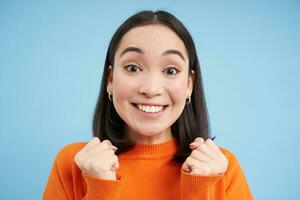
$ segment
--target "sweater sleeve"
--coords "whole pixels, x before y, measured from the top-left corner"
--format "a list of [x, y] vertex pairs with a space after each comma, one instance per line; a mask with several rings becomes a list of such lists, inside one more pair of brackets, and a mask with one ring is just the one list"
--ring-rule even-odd
[[87, 193], [83, 199], [86, 200], [92, 200], [96, 199], [107, 200], [112, 200], [119, 199], [119, 197], [120, 191], [122, 187], [122, 183], [121, 176], [117, 174], [117, 180], [103, 180], [93, 176], [83, 173], [83, 175], [87, 183]]
[[185, 172], [181, 169], [181, 199], [188, 200], [196, 199], [211, 200], [215, 199], [222, 200], [226, 199], [235, 200], [241, 200], [239, 199], [248, 200], [253, 200], [253, 198], [248, 185], [246, 179], [237, 159], [232, 153], [225, 149], [221, 148], [222, 151], [229, 161], [229, 165], [227, 170], [224, 174], [220, 175], [206, 176], [192, 174]]
[[[77, 144], [70, 144], [65, 147], [59, 152], [54, 160], [43, 195], [43, 200], [50, 200], [54, 199], [59, 200], [76, 200], [74, 199], [91, 200], [97, 199], [106, 200], [111, 200], [118, 199], [123, 184], [123, 180], [121, 176], [117, 173], [117, 180], [104, 180], [90, 175], [82, 172], [76, 165], [74, 161], [74, 157], [77, 151], [79, 151]], [[83, 185], [86, 185], [86, 189], [83, 189]], [[86, 184], [81, 183], [81, 181], [85, 181]]]
[[234, 200], [238, 199], [249, 200], [253, 200], [253, 196], [252, 195], [248, 184], [246, 178], [237, 158], [236, 158], [234, 154], [229, 151], [225, 149], [221, 148], [221, 149], [226, 157], [228, 158], [229, 162], [229, 166], [227, 171], [225, 174], [225, 195], [226, 199], [232, 199]]

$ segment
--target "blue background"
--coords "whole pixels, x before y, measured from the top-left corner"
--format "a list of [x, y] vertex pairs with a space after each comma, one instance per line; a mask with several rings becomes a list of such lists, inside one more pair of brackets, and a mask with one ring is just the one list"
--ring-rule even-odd
[[300, 90], [299, 78], [300, 72], [300, 1], [157, 1], [108, 1], [104, 3], [99, 1], [0, 1], [0, 90], [1, 132], [0, 149], [0, 199], [40, 199], [42, 195], [55, 155], [66, 144], [78, 141], [86, 141], [92, 138], [91, 124], [93, 111], [96, 104], [107, 47], [113, 33], [123, 21], [133, 14], [144, 9], [164, 9], [172, 13], [185, 24], [195, 41], [201, 65], [212, 131], [216, 136], [216, 143], [231, 150], [238, 158], [245, 173], [255, 199], [300, 199], [299, 183], [300, 179], [300, 138], [299, 134]]

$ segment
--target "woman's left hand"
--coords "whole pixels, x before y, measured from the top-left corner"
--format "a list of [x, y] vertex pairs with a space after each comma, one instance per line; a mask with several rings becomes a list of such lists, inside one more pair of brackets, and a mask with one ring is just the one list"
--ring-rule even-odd
[[190, 144], [190, 148], [193, 150], [189, 157], [186, 159], [182, 166], [182, 169], [186, 172], [188, 172], [192, 174], [203, 175], [218, 175], [222, 174], [227, 171], [228, 164], [228, 160], [217, 146], [211, 139], [207, 139], [206, 141], [202, 140], [204, 139], [199, 137], [194, 140], [194, 142]]

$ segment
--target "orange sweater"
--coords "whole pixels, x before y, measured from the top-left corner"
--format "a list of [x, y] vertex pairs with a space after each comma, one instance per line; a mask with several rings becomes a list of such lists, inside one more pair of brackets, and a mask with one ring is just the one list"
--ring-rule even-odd
[[187, 200], [201, 199], [205, 200], [212, 199], [224, 200], [222, 199], [235, 200], [248, 200], [253, 199], [245, 177], [238, 161], [232, 153], [221, 147], [222, 151], [229, 161], [229, 166], [227, 172], [222, 175], [209, 176], [193, 175], [185, 172], [181, 170], [181, 164], [171, 160], [176, 151], [176, 141], [173, 137], [171, 140], [160, 144], [138, 144], [128, 151], [122, 153], [118, 156], [120, 165], [117, 171], [117, 180], [103, 180], [81, 172], [74, 161], [74, 156], [87, 142], [82, 142], [74, 143], [67, 145], [59, 152], [54, 161], [43, 196], [43, 200], [113, 200], [117, 199], [122, 200], [151, 200], [155, 199], [160, 200], [178, 200], [176, 199]]

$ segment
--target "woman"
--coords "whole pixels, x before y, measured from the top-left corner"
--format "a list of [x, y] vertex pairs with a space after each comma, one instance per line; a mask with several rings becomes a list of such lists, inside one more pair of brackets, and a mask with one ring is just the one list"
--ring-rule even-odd
[[199, 64], [194, 43], [189, 33], [182, 23], [167, 11], [142, 11], [127, 19], [118, 29], [111, 40], [107, 53], [100, 92], [93, 120], [93, 131], [94, 137], [91, 141], [74, 143], [65, 146], [56, 157], [44, 193], [44, 199], [83, 199], [87, 200], [98, 199], [128, 199], [132, 200], [137, 199], [252, 199], [251, 193], [242, 170], [235, 156], [229, 151], [216, 145], [210, 137], [208, 117], [205, 101]]

